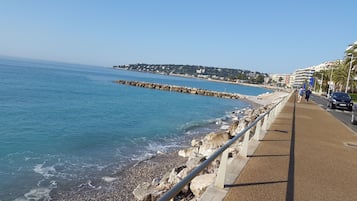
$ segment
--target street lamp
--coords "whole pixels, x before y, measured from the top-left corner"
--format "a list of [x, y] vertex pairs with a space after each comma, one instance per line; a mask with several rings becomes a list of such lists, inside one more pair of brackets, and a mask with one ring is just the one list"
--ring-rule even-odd
[[[332, 80], [333, 68], [334, 67], [331, 68], [330, 79], [328, 87], [328, 90], [327, 97], [329, 97], [331, 88], [333, 88], [331, 86], [333, 82]], [[331, 65], [327, 66], [330, 67], [330, 66]]]
[[353, 55], [352, 53], [351, 53], [346, 56], [351, 56], [350, 65], [348, 73], [347, 81], [345, 91], [345, 93], [347, 93], [349, 84], [351, 69], [352, 69]]
[[320, 92], [321, 95], [322, 91], [323, 79], [324, 73], [322, 73], [321, 79]]

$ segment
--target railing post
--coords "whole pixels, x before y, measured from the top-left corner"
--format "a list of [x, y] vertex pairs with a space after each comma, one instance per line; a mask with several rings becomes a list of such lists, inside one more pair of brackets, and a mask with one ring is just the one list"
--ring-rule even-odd
[[226, 170], [228, 158], [228, 149], [227, 149], [222, 153], [221, 158], [221, 159], [218, 171], [217, 176], [215, 183], [215, 186], [222, 189], [224, 188], [225, 180]]
[[257, 122], [255, 130], [254, 138], [253, 139], [258, 141], [259, 140], [260, 140], [261, 129], [262, 125], [262, 120], [259, 120], [261, 121]]
[[242, 148], [239, 153], [240, 153], [241, 156], [247, 157], [248, 153], [249, 137], [251, 129], [249, 129], [249, 130], [245, 132], [243, 140], [243, 144]]
[[283, 108], [284, 102], [284, 101], [281, 101], [277, 106], [277, 113], [278, 115], [281, 111], [282, 106]]
[[276, 118], [279, 112], [278, 110], [279, 106], [281, 103], [277, 103], [279, 104], [274, 108], [274, 120]]
[[268, 125], [269, 113], [265, 115], [263, 124], [262, 128], [265, 132], [268, 128]]

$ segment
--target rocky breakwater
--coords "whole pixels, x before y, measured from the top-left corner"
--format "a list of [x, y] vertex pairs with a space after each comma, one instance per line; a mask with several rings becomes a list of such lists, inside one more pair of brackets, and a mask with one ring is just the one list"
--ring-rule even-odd
[[234, 93], [220, 92], [207, 90], [203, 89], [186, 87], [173, 85], [168, 85], [155, 83], [143, 82], [136, 81], [120, 80], [116, 80], [115, 83], [120, 84], [139, 87], [161, 90], [177, 92], [182, 93], [194, 94], [196, 95], [211, 96], [220, 98], [235, 99], [244, 99], [245, 97], [239, 94]]
[[[154, 179], [150, 182], [146, 182], [139, 184], [133, 192], [136, 199], [142, 201], [152, 201], [156, 200], [184, 178], [195, 168], [208, 158], [214, 152], [246, 127], [262, 114], [268, 110], [273, 106], [273, 102], [255, 109], [247, 109], [244, 111], [240, 111], [242, 117], [232, 123], [228, 129], [224, 131], [214, 132], [208, 134], [201, 139], [193, 139], [189, 148], [178, 151], [179, 156], [187, 158], [186, 163], [179, 166], [166, 173], [163, 177]], [[214, 162], [191, 181], [177, 196], [174, 200], [198, 200], [208, 186], [214, 184], [220, 161], [220, 156]], [[228, 149], [229, 153], [229, 157], [236, 157], [240, 150], [243, 138], [241, 138]], [[250, 132], [250, 137], [252, 137], [255, 131], [255, 127], [253, 127]]]

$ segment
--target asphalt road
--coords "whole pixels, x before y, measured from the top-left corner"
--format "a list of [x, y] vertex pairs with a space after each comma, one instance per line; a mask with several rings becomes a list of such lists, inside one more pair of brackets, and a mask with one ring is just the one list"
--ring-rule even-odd
[[[326, 97], [315, 95], [312, 94], [311, 96], [311, 100], [312, 100], [316, 103], [322, 108], [324, 109], [346, 125], [350, 128], [355, 132], [357, 133], [357, 125], [355, 125], [351, 124], [351, 115], [352, 115], [350, 111], [343, 110], [339, 109], [331, 109], [327, 107], [327, 104], [328, 102]], [[301, 101], [303, 102], [307, 101], [305, 100]], [[357, 109], [356, 107], [355, 111]]]

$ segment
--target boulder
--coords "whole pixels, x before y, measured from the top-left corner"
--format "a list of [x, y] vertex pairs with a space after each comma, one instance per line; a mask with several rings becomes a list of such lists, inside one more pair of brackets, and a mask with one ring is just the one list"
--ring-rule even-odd
[[191, 157], [189, 156], [193, 155], [198, 152], [198, 147], [190, 147], [192, 148], [188, 148], [183, 150], [179, 150], [178, 155], [184, 157]]
[[200, 140], [194, 139], [191, 141], [191, 145], [192, 147], [196, 147], [202, 145], [202, 141]]
[[195, 168], [204, 161], [206, 160], [206, 157], [205, 157], [201, 155], [197, 155], [199, 156], [191, 157], [187, 160], [186, 165], [188, 170], [191, 170]]
[[188, 167], [186, 165], [182, 166], [172, 169], [172, 170], [169, 177], [168, 182], [172, 184], [175, 184], [182, 180], [183, 177], [180, 177], [183, 175], [179, 173], [186, 168]]
[[228, 129], [229, 134], [232, 136], [236, 135], [234, 133], [237, 128], [239, 124], [239, 121], [234, 121], [230, 126]]
[[229, 134], [225, 132], [217, 133], [212, 132], [206, 136], [205, 137], [202, 141], [202, 145], [199, 148], [199, 153], [203, 155], [204, 156], [208, 156], [212, 154], [216, 149], [220, 147], [224, 144], [230, 139], [230, 135]]
[[[168, 183], [172, 185], [172, 186], [178, 183], [184, 178], [188, 175], [189, 171], [187, 167], [186, 166], [182, 166], [178, 168], [174, 168], [170, 175], [169, 180], [168, 178]], [[187, 192], [189, 190], [188, 186], [186, 186], [182, 189], [180, 190], [183, 192]]]
[[248, 122], [245, 118], [241, 118], [243, 119], [240, 119], [237, 127], [234, 133], [234, 136], [240, 132], [247, 127], [248, 123]]
[[135, 197], [138, 201], [151, 201], [151, 196], [153, 192], [154, 194], [154, 190], [155, 189], [151, 188], [151, 184], [147, 182], [143, 182], [145, 183], [140, 184], [134, 189], [133, 193]]
[[216, 175], [214, 174], [204, 174], [206, 175], [201, 175], [194, 178], [191, 182], [190, 189], [192, 192], [196, 197], [200, 197], [203, 194], [207, 187], [213, 183], [215, 179]]

